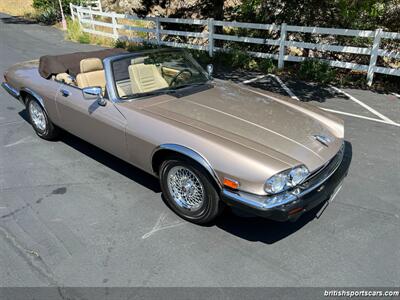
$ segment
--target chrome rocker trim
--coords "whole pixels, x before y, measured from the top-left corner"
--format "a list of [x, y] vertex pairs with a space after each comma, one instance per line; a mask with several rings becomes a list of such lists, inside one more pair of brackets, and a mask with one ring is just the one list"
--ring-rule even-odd
[[231, 203], [233, 201], [248, 207], [264, 212], [293, 203], [321, 186], [334, 174], [341, 164], [344, 156], [344, 143], [339, 151], [331, 161], [327, 164], [323, 170], [319, 171], [318, 176], [314, 176], [307, 180], [298, 187], [294, 189], [280, 194], [268, 196], [261, 196], [240, 191], [236, 191], [227, 189], [223, 189], [221, 194], [222, 198], [229, 199]]

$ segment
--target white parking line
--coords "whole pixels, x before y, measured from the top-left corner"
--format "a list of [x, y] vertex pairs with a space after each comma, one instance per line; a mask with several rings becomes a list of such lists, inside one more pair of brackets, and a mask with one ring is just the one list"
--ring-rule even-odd
[[351, 100], [355, 102], [369, 111], [388, 123], [394, 124], [398, 124], [396, 123], [387, 117], [377, 111], [371, 107], [362, 102], [346, 92], [336, 87], [330, 85], [331, 88], [336, 91], [346, 96]]
[[399, 98], [400, 100], [400, 94], [394, 93], [395, 92], [391, 93], [393, 95]]
[[299, 101], [301, 101], [300, 100], [282, 80], [277, 76], [273, 74], [269, 74], [267, 75], [275, 79], [281, 86], [291, 98], [296, 100]]
[[329, 109], [321, 107], [318, 107], [321, 109], [325, 111], [326, 111], [338, 114], [345, 115], [357, 118], [373, 121], [386, 124], [389, 125], [400, 127], [400, 124], [389, 122], [384, 121], [384, 120], [373, 118], [355, 114], [345, 112], [336, 110]]
[[258, 76], [248, 80], [243, 81], [242, 83], [246, 84], [256, 81], [265, 77], [267, 76], [265, 75], [260, 75]]
[[[321, 109], [330, 112], [343, 115], [351, 116], [357, 118], [364, 119], [377, 122], [395, 126], [400, 127], [400, 124], [393, 121], [380, 113], [371, 107], [365, 104], [359, 100], [347, 93], [333, 86], [329, 86], [333, 89], [338, 92], [343, 94], [353, 101], [365, 108], [374, 114], [381, 118], [381, 119], [367, 117], [365, 116], [349, 113], [346, 112], [319, 107]], [[289, 96], [293, 99], [300, 101], [300, 100], [286, 84], [277, 76], [273, 74], [267, 74], [267, 76], [273, 77], [281, 86]], [[256, 77], [242, 82], [246, 84], [257, 80], [266, 77], [261, 75]], [[393, 94], [400, 97], [398, 94], [392, 93]]]

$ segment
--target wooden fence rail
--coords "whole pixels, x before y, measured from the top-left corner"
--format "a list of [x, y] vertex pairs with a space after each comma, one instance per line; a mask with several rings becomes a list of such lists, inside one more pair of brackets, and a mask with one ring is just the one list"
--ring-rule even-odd
[[[354, 63], [337, 60], [318, 59], [327, 62], [330, 66], [366, 72], [368, 85], [372, 85], [374, 73], [378, 73], [396, 76], [400, 76], [400, 69], [396, 68], [382, 67], [376, 65], [379, 56], [394, 59], [400, 59], [399, 49], [391, 51], [380, 48], [382, 39], [400, 40], [400, 33], [394, 32], [385, 32], [380, 29], [374, 31], [368, 30], [360, 30], [316, 27], [292, 26], [285, 23], [280, 25], [274, 24], [263, 24], [220, 21], [212, 19], [190, 19], [151, 17], [142, 18], [132, 15], [103, 12], [97, 0], [92, 0], [94, 6], [84, 6], [70, 5], [72, 18], [78, 20], [84, 32], [116, 39], [126, 39], [136, 42], [140, 42], [177, 47], [195, 49], [208, 51], [211, 57], [215, 51], [228, 51], [228, 49], [215, 46], [215, 40], [229, 41], [252, 44], [276, 46], [277, 50], [272, 53], [256, 52], [248, 51], [249, 55], [262, 58], [270, 58], [278, 60], [278, 67], [283, 69], [285, 61], [296, 62], [301, 62], [309, 58], [299, 56], [287, 55], [287, 48], [292, 47], [322, 51], [326, 51], [370, 56], [368, 65]], [[340, 36], [370, 38], [372, 43], [369, 47], [362, 47], [335, 45], [320, 43], [311, 43], [288, 40], [289, 33], [300, 33], [319, 34], [331, 36]], [[263, 30], [276, 33], [277, 39], [269, 39], [216, 33], [215, 26], [224, 27]], [[181, 31], [163, 29], [163, 23], [171, 23], [203, 26], [206, 30], [202, 32]], [[162, 37], [167, 35], [175, 36], [191, 37], [204, 40], [202, 43], [186, 43], [166, 41]], [[120, 30], [147, 33], [147, 37], [129, 37], [121, 33]], [[134, 26], [118, 23], [122, 20], [141, 21], [139, 26]], [[95, 27], [111, 28], [110, 31], [101, 30]], [[142, 24], [147, 23], [147, 27]]]

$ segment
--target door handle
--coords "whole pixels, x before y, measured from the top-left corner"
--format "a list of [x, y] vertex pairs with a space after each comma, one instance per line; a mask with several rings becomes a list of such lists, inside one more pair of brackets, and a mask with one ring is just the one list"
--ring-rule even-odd
[[61, 88], [60, 93], [63, 95], [61, 96], [67, 97], [71, 94], [70, 93], [68, 90], [62, 89]]

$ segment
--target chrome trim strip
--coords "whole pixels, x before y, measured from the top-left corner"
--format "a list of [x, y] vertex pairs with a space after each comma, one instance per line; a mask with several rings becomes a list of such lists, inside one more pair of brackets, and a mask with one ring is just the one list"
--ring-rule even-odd
[[32, 90], [28, 88], [23, 87], [22, 89], [21, 87], [21, 91], [25, 92], [29, 94], [36, 99], [45, 111], [48, 115], [48, 113], [44, 104], [44, 101], [42, 97], [38, 94]]
[[[331, 166], [333, 168], [328, 169], [328, 173], [321, 177], [314, 178], [308, 182], [307, 181], [294, 190], [286, 192], [281, 194], [268, 196], [261, 196], [248, 193], [240, 191], [240, 192], [224, 189], [222, 191], [222, 196], [259, 210], [265, 211], [270, 209], [290, 203], [295, 201], [315, 190], [328, 180], [336, 171], [342, 163], [344, 155], [344, 143], [343, 145], [335, 157], [331, 162], [334, 162], [335, 164]], [[311, 186], [303, 186], [307, 183], [311, 183]], [[275, 203], [268, 204], [275, 199]], [[321, 173], [324, 171], [322, 169]]]
[[196, 161], [197, 162], [206, 169], [218, 185], [222, 188], [222, 185], [215, 171], [212, 167], [211, 165], [206, 158], [194, 150], [184, 146], [176, 144], [163, 144], [159, 146], [153, 151], [153, 152], [151, 156], [151, 162], [153, 162], [154, 155], [159, 151], [162, 150], [168, 150], [176, 152], [184, 155]]
[[20, 97], [20, 93], [8, 83], [6, 82], [2, 82], [2, 84], [1, 84], [4, 89], [13, 96], [13, 97], [18, 98]]

